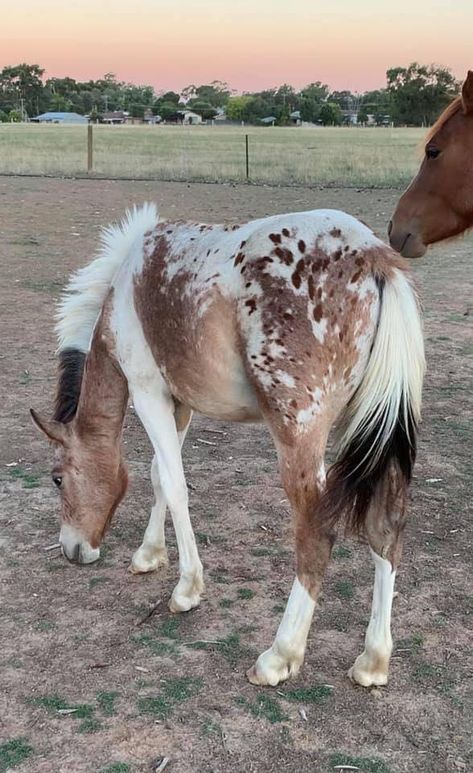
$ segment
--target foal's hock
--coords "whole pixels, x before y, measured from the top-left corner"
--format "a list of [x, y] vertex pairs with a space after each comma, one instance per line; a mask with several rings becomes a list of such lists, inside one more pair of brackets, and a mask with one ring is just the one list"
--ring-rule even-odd
[[[33, 418], [55, 445], [53, 480], [61, 492], [61, 543], [65, 557], [85, 564], [97, 559], [102, 538], [126, 489], [127, 477], [121, 446], [121, 433], [129, 395], [154, 447], [151, 475], [156, 499], [142, 544], [132, 557], [132, 572], [151, 572], [167, 562], [164, 529], [166, 507], [171, 513], [179, 550], [179, 580], [169, 601], [172, 612], [185, 612], [199, 604], [203, 586], [203, 572], [189, 516], [181, 447], [194, 410], [217, 419], [267, 422], [277, 450], [281, 477], [291, 506], [295, 526], [296, 576], [276, 638], [247, 674], [252, 683], [274, 685], [298, 672], [303, 660], [309, 627], [339, 520], [367, 538], [375, 563], [373, 606], [364, 649], [349, 674], [364, 686], [386, 683], [391, 649], [390, 618], [395, 572], [400, 556], [407, 490], [414, 460], [424, 365], [422, 333], [417, 300], [406, 265], [363, 224], [341, 212], [326, 210], [285, 214], [232, 226], [160, 221], [153, 205], [130, 212], [120, 226], [105, 230], [100, 256], [72, 277], [60, 306], [57, 325], [60, 367], [54, 419]], [[337, 460], [325, 477], [324, 457], [328, 434], [336, 422]]]

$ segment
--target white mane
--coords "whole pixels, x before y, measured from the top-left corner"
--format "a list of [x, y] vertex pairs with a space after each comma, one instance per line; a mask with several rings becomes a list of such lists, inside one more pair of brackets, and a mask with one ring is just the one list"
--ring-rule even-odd
[[117, 271], [128, 256], [135, 242], [143, 237], [146, 232], [154, 228], [158, 221], [158, 213], [155, 203], [146, 203], [141, 207], [128, 210], [119, 225], [110, 225], [102, 231], [100, 248], [96, 259], [73, 274], [68, 283], [58, 306], [56, 328], [59, 352], [65, 349], [73, 349], [88, 352], [94, 327], [103, 304]]

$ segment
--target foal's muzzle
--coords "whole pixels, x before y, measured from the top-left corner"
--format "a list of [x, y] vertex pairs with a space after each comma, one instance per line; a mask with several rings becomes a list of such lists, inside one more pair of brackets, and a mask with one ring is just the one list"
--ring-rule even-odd
[[61, 528], [59, 539], [63, 554], [69, 562], [80, 564], [88, 564], [97, 561], [100, 556], [100, 548], [93, 548], [83, 536], [78, 529], [68, 524], [64, 524]]

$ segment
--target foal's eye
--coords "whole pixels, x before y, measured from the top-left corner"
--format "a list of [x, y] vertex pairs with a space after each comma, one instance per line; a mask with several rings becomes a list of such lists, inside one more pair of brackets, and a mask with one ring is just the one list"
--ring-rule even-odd
[[441, 151], [437, 148], [429, 146], [426, 149], [425, 154], [426, 152], [426, 157], [430, 159], [434, 159], [438, 157], [440, 155]]
[[62, 484], [62, 480], [63, 480], [62, 476], [61, 476], [56, 475], [52, 478], [54, 483], [57, 488], [60, 488]]

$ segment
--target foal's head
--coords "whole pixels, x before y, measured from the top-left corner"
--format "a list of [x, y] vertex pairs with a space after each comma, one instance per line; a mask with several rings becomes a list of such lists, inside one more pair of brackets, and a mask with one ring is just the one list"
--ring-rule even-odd
[[85, 426], [78, 417], [67, 423], [40, 418], [35, 412], [31, 411], [34, 422], [54, 444], [55, 450], [52, 474], [52, 481], [59, 491], [61, 502], [61, 520], [60, 541], [64, 554], [69, 560], [85, 564], [97, 560], [100, 555], [99, 545], [115, 511], [127, 488], [127, 473], [121, 452], [120, 437], [106, 432], [96, 432], [93, 427]]
[[389, 226], [390, 244], [405, 257], [413, 258], [423, 256], [428, 245], [459, 234], [473, 226], [473, 71], [469, 71], [462, 89], [462, 94], [449, 105], [428, 134], [425, 145], [425, 156], [417, 175], [399, 201]]

